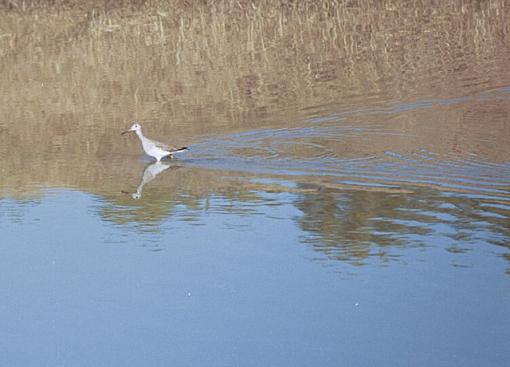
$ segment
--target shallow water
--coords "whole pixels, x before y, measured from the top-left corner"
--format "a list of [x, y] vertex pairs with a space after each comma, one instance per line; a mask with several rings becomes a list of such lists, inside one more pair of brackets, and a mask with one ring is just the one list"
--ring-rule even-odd
[[[356, 6], [335, 9], [337, 18], [318, 19], [274, 10], [270, 19], [254, 13], [246, 27], [223, 29], [217, 14], [210, 22], [182, 18], [178, 31], [164, 33], [167, 17], [160, 14], [161, 28], [145, 28], [145, 38], [130, 38], [138, 13], [127, 21], [114, 15], [90, 16], [88, 27], [62, 31], [69, 43], [38, 36], [21, 25], [40, 21], [26, 14], [1, 13], [5, 46], [1, 54], [0, 127], [0, 288], [5, 299], [0, 307], [0, 364], [8, 366], [127, 366], [150, 365], [275, 366], [389, 365], [394, 366], [502, 366], [510, 363], [509, 345], [510, 269], [510, 95], [508, 5], [496, 2], [428, 9], [361, 9], [367, 18], [357, 14]], [[143, 155], [135, 137], [119, 136], [134, 118], [140, 120], [147, 136], [190, 147], [190, 151], [166, 162], [155, 163]], [[27, 47], [14, 51], [6, 46], [13, 31], [20, 34], [16, 41]], [[407, 32], [398, 24], [413, 13]]]

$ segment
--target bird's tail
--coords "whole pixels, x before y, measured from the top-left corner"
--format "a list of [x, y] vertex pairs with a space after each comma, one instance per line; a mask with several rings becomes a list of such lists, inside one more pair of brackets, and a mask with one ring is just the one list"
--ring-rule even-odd
[[188, 147], [180, 147], [182, 148], [175, 149], [171, 151], [172, 154], [177, 153], [178, 153], [189, 150]]

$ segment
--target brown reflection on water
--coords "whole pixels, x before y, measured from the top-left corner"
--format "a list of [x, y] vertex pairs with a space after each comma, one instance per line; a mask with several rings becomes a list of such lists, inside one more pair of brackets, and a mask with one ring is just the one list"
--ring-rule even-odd
[[2, 86], [0, 113], [11, 121], [2, 123], [14, 146], [31, 146], [38, 153], [52, 154], [60, 151], [94, 154], [100, 151], [127, 152], [125, 145], [109, 139], [109, 148], [105, 148], [103, 138], [136, 118], [151, 124], [153, 133], [160, 136], [172, 136], [177, 142], [194, 140], [198, 137], [270, 126], [290, 127], [303, 116], [355, 110], [362, 108], [434, 98], [458, 97], [510, 84], [508, 69], [508, 5], [502, 0], [480, 3], [475, 1], [456, 5], [439, 3], [432, 7], [427, 3], [399, 1], [314, 4], [310, 2], [277, 6], [270, 2], [238, 7], [238, 2], [203, 5], [176, 5], [170, 8], [163, 1], [140, 7], [98, 7], [92, 2], [57, 9], [41, 7], [31, 11], [0, 11], [0, 18]]
[[[431, 190], [464, 194], [484, 196], [491, 205], [505, 204], [509, 196], [510, 127], [509, 116], [510, 8], [505, 0], [455, 2], [361, 1], [351, 2], [216, 2], [211, 4], [157, 1], [145, 4], [126, 1], [116, 6], [91, 1], [67, 2], [58, 7], [28, 2], [27, 9], [5, 6], [0, 10], [0, 184], [1, 196], [34, 197], [47, 187], [70, 188], [98, 195], [112, 205], [103, 207], [101, 217], [116, 223], [159, 223], [182, 205], [192, 211], [207, 208], [207, 197], [216, 196], [257, 204], [257, 191], [287, 190], [297, 196], [296, 206], [304, 213], [298, 224], [312, 236], [307, 240], [340, 258], [361, 259], [369, 255], [369, 243], [400, 245], [405, 239], [383, 234], [385, 228], [400, 234], [410, 228], [396, 221], [398, 209], [409, 204], [407, 193], [422, 196], [422, 211], [442, 211]], [[139, 201], [133, 201], [145, 167], [137, 138], [118, 135], [135, 119], [141, 120], [147, 135], [173, 144], [192, 146], [189, 155], [147, 184]], [[289, 177], [300, 185], [295, 191], [264, 185], [254, 186], [245, 172], [266, 177]], [[494, 213], [494, 236], [508, 238], [508, 226], [497, 217], [509, 218], [505, 208], [500, 213]], [[460, 222], [476, 217], [476, 212], [466, 211]], [[372, 221], [375, 215], [387, 218], [384, 224]], [[419, 236], [426, 228], [413, 228]], [[168, 187], [178, 188], [169, 195]]]
[[[221, 197], [228, 201], [244, 202], [249, 203], [257, 202], [257, 195], [254, 186], [241, 177], [230, 173], [212, 170], [192, 168], [178, 162], [162, 163], [169, 167], [156, 173], [152, 179], [147, 180], [147, 170], [153, 168], [154, 162], [144, 166], [139, 162], [132, 171], [136, 170], [140, 177], [130, 177], [116, 184], [119, 190], [116, 194], [108, 193], [107, 198], [108, 205], [103, 206], [100, 214], [106, 220], [119, 224], [135, 223], [141, 225], [141, 228], [156, 228], [166, 219], [173, 216], [177, 207], [181, 208], [178, 218], [190, 221], [196, 221], [201, 212], [208, 209], [208, 200], [212, 197]], [[249, 214], [241, 210], [237, 211], [235, 206], [222, 206], [221, 211], [226, 213]]]
[[510, 226], [507, 219], [509, 207], [504, 208], [481, 205], [481, 201], [464, 196], [463, 197], [442, 195], [433, 190], [425, 189], [412, 193], [387, 193], [383, 191], [357, 191], [322, 188], [299, 196], [295, 204], [304, 214], [297, 222], [307, 234], [302, 240], [330, 258], [347, 261], [361, 265], [371, 257], [379, 257], [383, 261], [391, 260], [392, 247], [418, 247], [441, 244], [448, 251], [459, 253], [471, 250], [473, 246], [478, 246], [482, 243], [508, 248], [510, 235]]

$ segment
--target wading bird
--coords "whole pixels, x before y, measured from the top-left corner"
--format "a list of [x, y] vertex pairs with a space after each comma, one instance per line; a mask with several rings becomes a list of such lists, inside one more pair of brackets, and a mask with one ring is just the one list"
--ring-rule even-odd
[[123, 135], [134, 131], [140, 140], [144, 151], [148, 156], [155, 158], [158, 162], [162, 159], [166, 157], [173, 158], [173, 154], [183, 152], [189, 149], [186, 147], [177, 148], [148, 138], [143, 135], [141, 126], [138, 122], [134, 122], [130, 129], [121, 133]]

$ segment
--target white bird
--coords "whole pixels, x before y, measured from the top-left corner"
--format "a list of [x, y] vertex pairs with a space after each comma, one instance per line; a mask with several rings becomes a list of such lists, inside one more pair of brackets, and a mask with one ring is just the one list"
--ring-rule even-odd
[[143, 135], [141, 126], [138, 122], [134, 122], [130, 129], [121, 133], [123, 135], [127, 133], [134, 132], [136, 133], [140, 140], [144, 151], [146, 154], [154, 158], [159, 162], [162, 158], [167, 157], [173, 158], [173, 154], [183, 152], [189, 149], [186, 147], [177, 148], [154, 140], [148, 138]]

